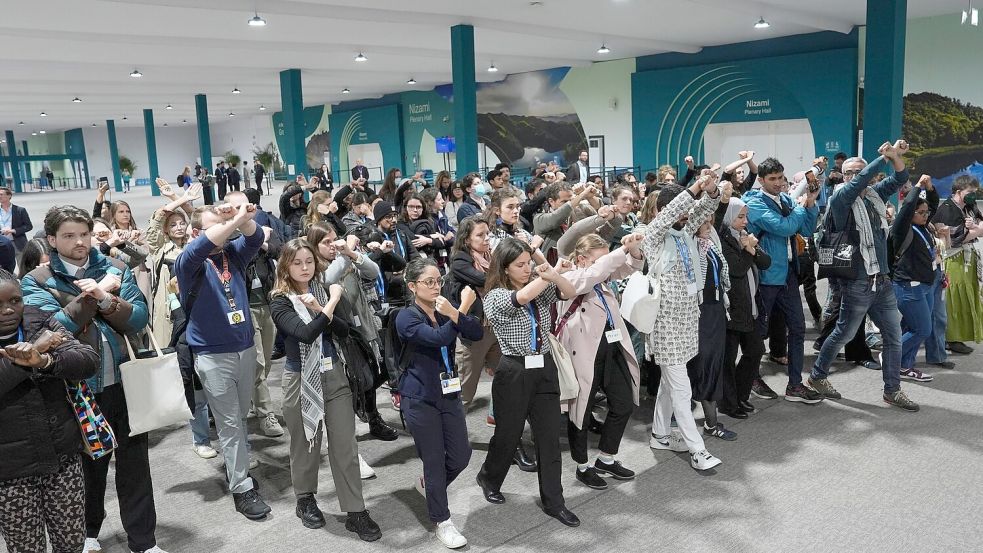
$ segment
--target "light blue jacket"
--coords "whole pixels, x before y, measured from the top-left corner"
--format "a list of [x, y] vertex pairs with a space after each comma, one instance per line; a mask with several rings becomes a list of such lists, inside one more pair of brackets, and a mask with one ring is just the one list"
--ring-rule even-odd
[[760, 273], [760, 284], [765, 285], [785, 285], [790, 266], [797, 267], [797, 260], [793, 258], [793, 264], [788, 261], [788, 251], [796, 252], [795, 243], [790, 241], [795, 234], [811, 236], [814, 231], [820, 208], [814, 205], [808, 209], [799, 205], [787, 194], [782, 193], [779, 198], [789, 211], [788, 215], [782, 215], [782, 210], [778, 204], [762, 190], [753, 189], [742, 195], [742, 199], [748, 206], [748, 224], [747, 231], [758, 238], [760, 246], [771, 258], [772, 262], [770, 267]]

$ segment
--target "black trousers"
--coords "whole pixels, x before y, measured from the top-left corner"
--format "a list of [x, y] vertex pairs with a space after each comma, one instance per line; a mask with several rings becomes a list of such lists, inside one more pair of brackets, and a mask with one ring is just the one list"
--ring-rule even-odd
[[212, 186], [205, 186], [203, 189], [203, 200], [205, 205], [211, 205], [215, 204], [214, 192]]
[[810, 254], [806, 253], [798, 256], [799, 275], [799, 282], [802, 287], [808, 308], [813, 320], [819, 320], [822, 315], [823, 309], [817, 298], [817, 281], [815, 267], [815, 263]]
[[224, 182], [217, 182], [218, 192], [218, 200], [220, 201], [224, 200], [224, 199], [227, 194], [227, 184]]
[[533, 433], [538, 461], [538, 474], [540, 495], [544, 509], [553, 510], [565, 507], [561, 479], [562, 462], [559, 445], [560, 417], [559, 390], [557, 368], [550, 354], [546, 354], [544, 367], [537, 369], [524, 369], [524, 357], [502, 356], [493, 378], [492, 393], [495, 410], [496, 426], [482, 470], [485, 479], [492, 489], [499, 490], [512, 464], [513, 456], [520, 442], [527, 417]]
[[[748, 401], [753, 380], [759, 376], [760, 363], [764, 352], [764, 343], [756, 328], [746, 332], [727, 329], [723, 378], [723, 397], [718, 404], [721, 409], [732, 410], [738, 408], [738, 401]], [[738, 348], [742, 352], [741, 359], [737, 362]]]
[[468, 465], [472, 452], [469, 442], [463, 407], [459, 395], [443, 396], [436, 402], [407, 397], [402, 398], [401, 409], [405, 416], [407, 427], [412, 433], [418, 454], [424, 464], [424, 478], [428, 511], [431, 521], [435, 523], [447, 521], [450, 517], [447, 494], [447, 488]]
[[788, 330], [784, 313], [777, 305], [772, 311], [769, 319], [768, 334], [769, 345], [768, 350], [771, 357], [779, 358], [788, 356]]
[[603, 454], [616, 455], [634, 407], [631, 377], [623, 352], [618, 344], [611, 345], [602, 337], [595, 359], [595, 372], [585, 413], [579, 430], [572, 420], [568, 421], [568, 436], [573, 460], [579, 464], [588, 463], [588, 426], [597, 397], [597, 392], [602, 389], [607, 397], [608, 413], [602, 427], [598, 448]]
[[149, 441], [146, 433], [131, 437], [128, 416], [122, 385], [118, 383], [104, 389], [103, 393], [95, 394], [95, 400], [113, 429], [118, 445], [112, 453], [96, 460], [82, 454], [82, 468], [85, 485], [85, 515], [86, 537], [97, 538], [106, 516], [104, 505], [108, 471], [111, 457], [116, 456], [116, 488], [122, 524], [127, 534], [130, 551], [144, 551], [155, 546], [156, 515], [149, 461]]

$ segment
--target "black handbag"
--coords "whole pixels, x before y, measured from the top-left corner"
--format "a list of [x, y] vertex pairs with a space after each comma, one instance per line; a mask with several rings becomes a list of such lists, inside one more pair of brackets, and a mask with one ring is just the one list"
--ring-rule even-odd
[[829, 278], [846, 279], [856, 279], [863, 273], [864, 263], [860, 249], [860, 232], [856, 228], [851, 207], [845, 226], [846, 230], [833, 231], [831, 227], [833, 218], [831, 213], [827, 213], [816, 241], [817, 261], [818, 266], [817, 279]]

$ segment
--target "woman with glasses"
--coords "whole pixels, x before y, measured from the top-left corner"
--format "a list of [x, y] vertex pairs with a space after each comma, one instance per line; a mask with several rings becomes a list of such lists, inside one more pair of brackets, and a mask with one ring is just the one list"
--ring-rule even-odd
[[915, 360], [920, 347], [932, 333], [934, 303], [933, 284], [940, 275], [942, 264], [941, 252], [936, 243], [934, 233], [928, 226], [930, 216], [938, 206], [939, 197], [929, 176], [924, 174], [916, 185], [906, 196], [891, 228], [889, 246], [893, 252], [890, 258], [892, 262], [892, 280], [902, 320], [901, 368], [900, 375], [902, 379], [920, 382], [928, 382], [934, 379], [931, 375], [914, 368]]
[[468, 465], [471, 455], [464, 411], [460, 396], [461, 386], [452, 349], [458, 338], [480, 340], [483, 332], [477, 319], [466, 314], [477, 297], [470, 287], [462, 288], [460, 308], [455, 308], [449, 300], [440, 295], [442, 279], [433, 259], [414, 259], [405, 270], [406, 281], [413, 295], [413, 303], [396, 314], [396, 330], [403, 345], [401, 360], [406, 367], [399, 380], [399, 389], [402, 397], [401, 410], [414, 440], [418, 454], [423, 462], [424, 474], [417, 488], [425, 495], [430, 519], [435, 525], [436, 537], [447, 547], [453, 549], [465, 546], [467, 542], [450, 519], [447, 494], [447, 488]]
[[[416, 249], [437, 262], [438, 268], [444, 275], [447, 259], [447, 246], [445, 242], [443, 233], [439, 232], [434, 221], [429, 203], [420, 193], [413, 193], [407, 197], [399, 218], [400, 222], [412, 232], [412, 244]], [[431, 188], [434, 192], [440, 194], [435, 189]]]

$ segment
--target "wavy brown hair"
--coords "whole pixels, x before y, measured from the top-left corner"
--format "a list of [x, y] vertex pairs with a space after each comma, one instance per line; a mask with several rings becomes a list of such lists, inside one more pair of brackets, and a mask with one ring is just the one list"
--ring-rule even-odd
[[[316, 248], [311, 246], [306, 238], [294, 238], [287, 242], [282, 248], [280, 256], [277, 263], [276, 276], [276, 282], [274, 288], [271, 292], [271, 298], [280, 295], [288, 296], [294, 293], [300, 293], [289, 274], [289, 268], [299, 252], [305, 249], [311, 253], [314, 259], [315, 265], [315, 279], [324, 269], [324, 264], [318, 255]], [[302, 293], [306, 293], [305, 289]]]
[[491, 290], [497, 288], [505, 288], [509, 290], [517, 290], [512, 285], [507, 273], [507, 267], [524, 253], [528, 253], [531, 257], [534, 251], [530, 245], [518, 239], [509, 237], [500, 242], [493, 253], [486, 279], [486, 290]]

